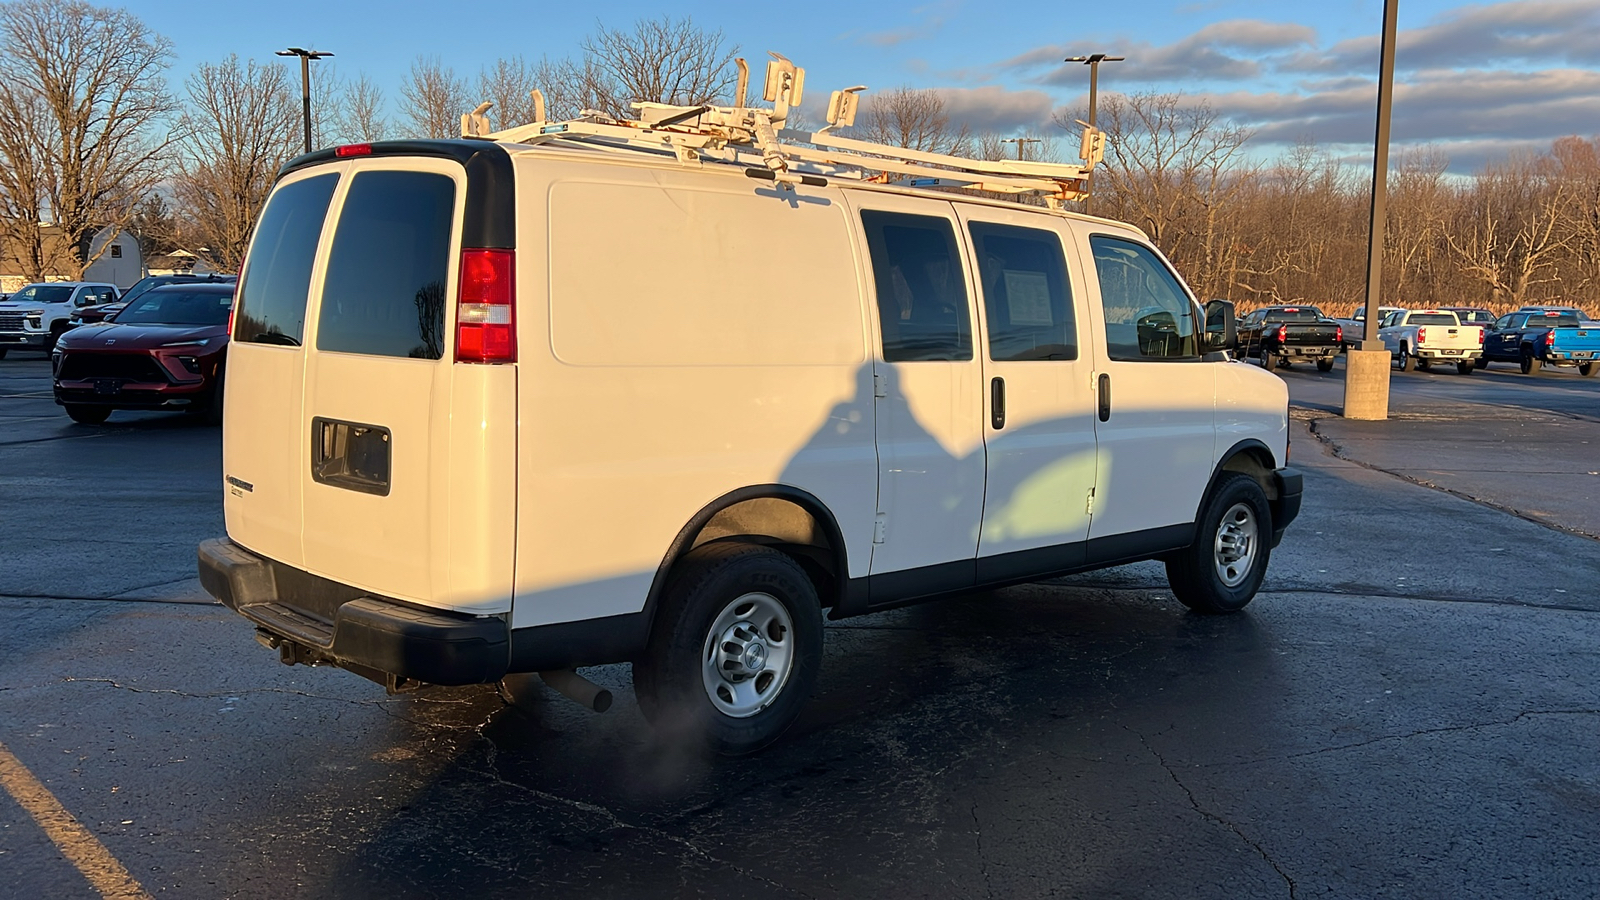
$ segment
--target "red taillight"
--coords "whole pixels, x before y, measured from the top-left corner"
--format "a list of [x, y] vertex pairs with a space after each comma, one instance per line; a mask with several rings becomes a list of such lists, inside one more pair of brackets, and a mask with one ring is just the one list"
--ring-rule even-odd
[[360, 156], [370, 156], [374, 150], [369, 143], [359, 143], [357, 144], [343, 145], [335, 148], [336, 157], [341, 158]]
[[1426, 327], [1418, 327], [1417, 339], [1419, 344], [1426, 341]]
[[1485, 335], [1483, 327], [1478, 327], [1478, 343], [1482, 346], [1485, 342]]
[[516, 362], [515, 318], [514, 252], [502, 249], [464, 249], [461, 254], [460, 275], [457, 310], [456, 362]]
[[1553, 346], [1554, 340], [1554, 332], [1553, 331], [1547, 331], [1544, 337], [1544, 343], [1548, 346]]
[[1343, 344], [1343, 335], [1342, 326], [1336, 326], [1336, 343]]
[[1281, 343], [1286, 342], [1287, 336], [1287, 325], [1280, 325], [1277, 336], [1277, 340]]

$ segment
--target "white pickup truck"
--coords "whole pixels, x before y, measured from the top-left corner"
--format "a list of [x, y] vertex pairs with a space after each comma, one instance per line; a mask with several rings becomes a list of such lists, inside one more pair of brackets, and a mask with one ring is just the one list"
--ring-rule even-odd
[[1471, 374], [1483, 353], [1484, 335], [1481, 326], [1460, 324], [1456, 313], [1446, 310], [1397, 310], [1388, 314], [1380, 324], [1378, 335], [1402, 371], [1411, 371], [1415, 368], [1427, 370], [1433, 362], [1453, 362], [1462, 376]]

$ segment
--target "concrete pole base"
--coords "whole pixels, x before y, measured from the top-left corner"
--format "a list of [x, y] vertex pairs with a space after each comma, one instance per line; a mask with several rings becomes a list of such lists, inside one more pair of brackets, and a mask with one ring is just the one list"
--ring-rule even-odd
[[1350, 419], [1369, 420], [1387, 420], [1392, 359], [1388, 349], [1366, 350], [1352, 348], [1346, 351], [1346, 371], [1343, 416]]

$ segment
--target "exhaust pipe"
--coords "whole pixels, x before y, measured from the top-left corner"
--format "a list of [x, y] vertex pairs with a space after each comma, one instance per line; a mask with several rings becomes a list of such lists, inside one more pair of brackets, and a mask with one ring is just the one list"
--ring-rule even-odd
[[552, 689], [583, 706], [597, 713], [603, 713], [611, 707], [613, 700], [611, 692], [581, 676], [571, 669], [538, 672], [540, 679]]

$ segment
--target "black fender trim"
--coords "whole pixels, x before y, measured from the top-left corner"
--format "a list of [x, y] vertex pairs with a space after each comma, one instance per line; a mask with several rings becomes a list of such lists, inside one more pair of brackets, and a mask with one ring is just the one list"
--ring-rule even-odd
[[1271, 470], [1276, 469], [1276, 459], [1270, 448], [1261, 440], [1254, 438], [1247, 438], [1236, 443], [1225, 452], [1219, 456], [1193, 517], [1193, 521], [1199, 522], [1200, 514], [1225, 470], [1224, 467], [1227, 462], [1242, 452], [1256, 451], [1265, 456], [1267, 469]]
[[1276, 548], [1281, 541], [1286, 529], [1298, 515], [1301, 508], [1303, 489], [1303, 476], [1298, 470], [1288, 467], [1274, 470], [1272, 474], [1276, 484], [1278, 497], [1269, 501], [1272, 507], [1273, 525], [1272, 547]]

